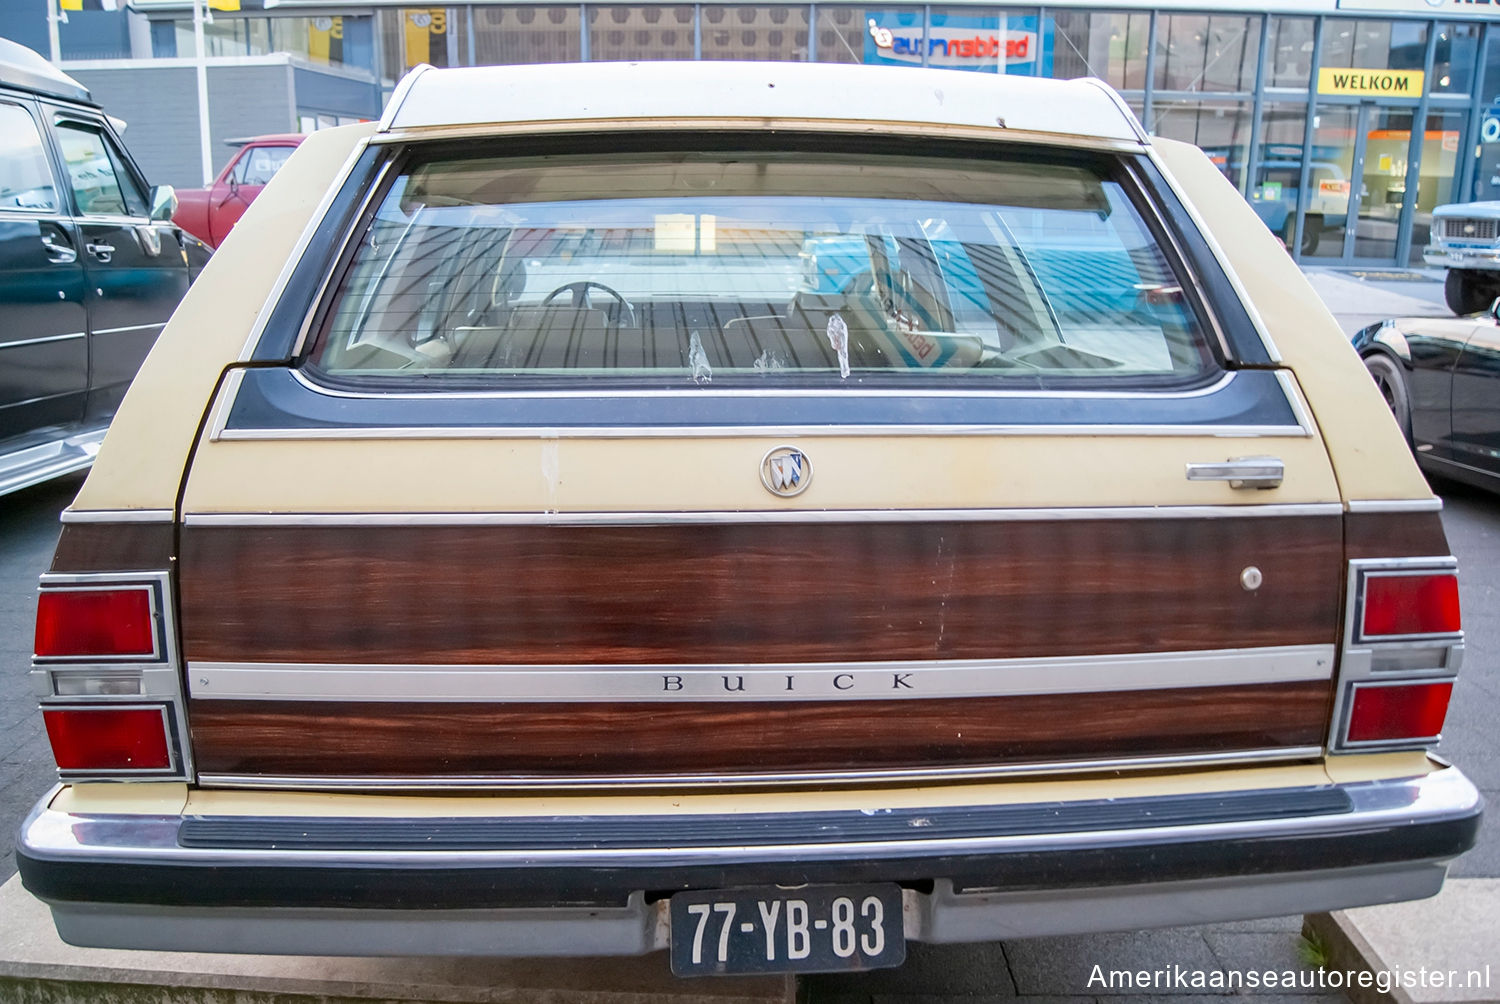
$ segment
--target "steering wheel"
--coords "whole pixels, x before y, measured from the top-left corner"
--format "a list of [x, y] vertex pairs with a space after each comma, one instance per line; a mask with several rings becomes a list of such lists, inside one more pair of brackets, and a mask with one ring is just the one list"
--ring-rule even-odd
[[613, 323], [632, 328], [635, 324], [633, 308], [629, 301], [613, 288], [596, 281], [583, 280], [564, 284], [551, 291], [542, 301], [543, 306], [548, 305], [565, 292], [569, 294], [571, 305], [576, 308], [592, 308], [591, 290], [597, 289], [611, 297], [615, 302], [604, 308], [605, 312]]

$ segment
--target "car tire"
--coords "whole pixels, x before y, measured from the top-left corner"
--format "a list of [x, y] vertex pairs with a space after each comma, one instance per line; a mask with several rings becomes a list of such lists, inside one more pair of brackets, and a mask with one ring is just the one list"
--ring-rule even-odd
[[1402, 366], [1387, 355], [1377, 353], [1364, 358], [1365, 365], [1374, 380], [1408, 444], [1412, 443], [1411, 424], [1411, 405], [1409, 391]]
[[1470, 270], [1450, 269], [1445, 279], [1444, 292], [1447, 305], [1456, 315], [1467, 315], [1483, 310], [1489, 306], [1495, 297], [1496, 283], [1487, 274]]

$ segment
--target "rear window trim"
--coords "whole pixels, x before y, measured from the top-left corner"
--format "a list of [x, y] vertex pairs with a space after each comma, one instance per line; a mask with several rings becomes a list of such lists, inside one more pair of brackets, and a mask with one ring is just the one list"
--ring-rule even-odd
[[[1143, 155], [1032, 143], [999, 144], [975, 140], [907, 141], [899, 137], [846, 136], [811, 133], [791, 135], [736, 131], [694, 134], [663, 130], [631, 134], [628, 149], [655, 152], [676, 148], [698, 152], [734, 152], [760, 149], [829, 152], [828, 140], [839, 141], [833, 152], [980, 159], [1032, 160], [1079, 163], [1093, 167], [1120, 186], [1182, 286], [1203, 341], [1204, 369], [1191, 375], [1153, 374], [1107, 380], [1090, 376], [1045, 374], [997, 375], [982, 382], [993, 388], [1022, 393], [1069, 396], [1109, 383], [1146, 396], [1216, 384], [1224, 372], [1237, 367], [1221, 319], [1204, 294], [1198, 264], [1186, 255], [1169, 219], [1182, 220], [1158, 206], [1160, 187], [1150, 183]], [[368, 225], [382, 200], [413, 160], [482, 154], [471, 141], [431, 140], [385, 148], [387, 153], [358, 209], [343, 231], [333, 266], [323, 269], [316, 297], [304, 315], [290, 362], [315, 385], [357, 394], [399, 394], [423, 380], [419, 377], [344, 376], [321, 369], [310, 358], [329, 334], [339, 286], [349, 274], [359, 243], [356, 236]], [[608, 381], [609, 387], [592, 385], [589, 394], [613, 396], [617, 390], [638, 389], [710, 393], [729, 385], [682, 387], [679, 374], [657, 377], [520, 375], [504, 377], [507, 386], [496, 386], [494, 376], [449, 374], [440, 377], [451, 389], [433, 394], [479, 393], [498, 398], [525, 396], [528, 392], [575, 385], [582, 379]], [[621, 135], [547, 134], [510, 146], [497, 137], [494, 145], [507, 156], [524, 157], [621, 152]], [[805, 375], [764, 392], [803, 388], [843, 394], [857, 391], [844, 383]], [[896, 376], [913, 390], [953, 379], [927, 374]], [[1025, 389], [1027, 381], [1043, 381], [1046, 385]], [[962, 392], [982, 395], [990, 391], [976, 388]]]

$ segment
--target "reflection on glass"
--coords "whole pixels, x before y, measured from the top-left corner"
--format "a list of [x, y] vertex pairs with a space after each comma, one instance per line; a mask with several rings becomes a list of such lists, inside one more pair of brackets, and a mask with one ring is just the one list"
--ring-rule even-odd
[[1254, 89], [1260, 30], [1259, 16], [1225, 15], [1220, 16], [1164, 14], [1158, 17], [1157, 42], [1154, 87], [1164, 90], [1227, 92], [1246, 92]]
[[1201, 329], [1167, 260], [1124, 189], [1103, 163], [757, 154], [746, 150], [728, 155], [623, 155], [534, 158], [476, 157], [418, 162], [397, 178], [368, 225], [312, 361], [326, 373], [421, 381], [430, 390], [453, 376], [495, 382], [530, 376], [571, 379], [577, 374], [721, 386], [727, 381], [848, 380], [990, 380], [1194, 378], [1211, 369]]
[[[1263, 111], [1263, 137], [1255, 181], [1249, 194], [1249, 200], [1258, 217], [1290, 248], [1294, 237], [1305, 139], [1306, 107], [1302, 104], [1266, 104]], [[1303, 254], [1311, 254], [1321, 242], [1321, 226], [1305, 228], [1302, 246]]]
[[1189, 142], [1201, 148], [1243, 195], [1245, 191], [1245, 177], [1253, 111], [1249, 103], [1229, 101], [1159, 101], [1153, 103], [1154, 118], [1150, 131], [1162, 137]]
[[1361, 258], [1394, 258], [1399, 228], [1399, 219], [1406, 196], [1406, 181], [1413, 112], [1408, 109], [1377, 109], [1372, 107], [1364, 110], [1365, 145], [1355, 237], [1354, 256]]
[[487, 65], [575, 62], [581, 59], [581, 43], [579, 29], [579, 8], [575, 6], [536, 6], [510, 7], [489, 6], [473, 8], [473, 26], [476, 64]]
[[1454, 181], [1465, 116], [1459, 113], [1434, 113], [1428, 115], [1423, 142], [1417, 193], [1414, 206], [1410, 262], [1415, 265], [1422, 265], [1422, 249], [1430, 240], [1432, 219], [1431, 212], [1436, 206], [1455, 201]]
[[1091, 76], [1103, 79], [1118, 90], [1144, 90], [1146, 78], [1145, 71], [1151, 15], [1144, 13], [1094, 13], [1054, 10], [1048, 12], [1054, 23], [1054, 76], [1063, 79]]
[[[880, 63], [895, 57], [905, 57], [906, 62], [914, 39], [919, 44], [923, 30], [923, 10], [919, 7], [866, 7], [860, 8], [819, 6], [817, 17], [817, 60], [821, 62], [842, 63]], [[871, 30], [872, 20], [876, 29], [884, 29], [892, 34], [889, 47], [883, 46], [887, 36]], [[895, 38], [898, 34], [902, 38], [901, 53], [896, 53]], [[916, 59], [918, 66], [921, 62], [919, 52]]]
[[1276, 16], [1271, 20], [1267, 72], [1267, 86], [1307, 89], [1310, 80], [1315, 36], [1314, 18]]
[[1381, 69], [1420, 69], [1424, 66], [1427, 22], [1364, 20], [1351, 20], [1331, 18], [1325, 22], [1321, 67]]
[[1359, 114], [1359, 108], [1350, 106], [1324, 106], [1319, 108], [1314, 121], [1314, 142], [1309, 154], [1309, 184], [1304, 221], [1304, 256], [1337, 258], [1343, 255], [1343, 238], [1349, 206]]
[[1435, 48], [1433, 72], [1429, 81], [1429, 91], [1433, 93], [1469, 94], [1472, 89], [1474, 71], [1478, 64], [1479, 24], [1474, 22], [1440, 24]]
[[693, 7], [689, 5], [640, 7], [626, 6], [590, 6], [588, 6], [590, 59], [600, 61], [639, 60], [691, 60], [693, 56]]
[[808, 6], [731, 6], [709, 5], [701, 8], [701, 57], [708, 60], [775, 61], [805, 61], [808, 56]]

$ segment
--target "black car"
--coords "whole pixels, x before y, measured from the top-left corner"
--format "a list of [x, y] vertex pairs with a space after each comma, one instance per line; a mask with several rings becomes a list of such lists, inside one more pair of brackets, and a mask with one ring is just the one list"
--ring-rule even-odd
[[1499, 300], [1489, 311], [1460, 317], [1409, 317], [1383, 321], [1357, 332], [1352, 343], [1366, 363], [1424, 470], [1492, 489], [1500, 489], [1500, 308]]
[[0, 385], [0, 495], [89, 465], [111, 419], [140, 364], [207, 256], [203, 246], [170, 223], [176, 199], [170, 186], [150, 187], [120, 141], [117, 129], [85, 88], [25, 47], [0, 38], [0, 184]]

